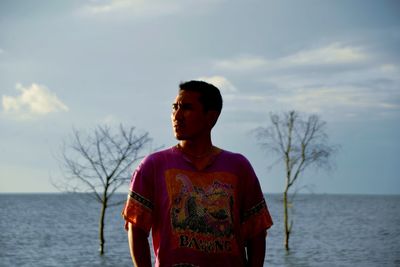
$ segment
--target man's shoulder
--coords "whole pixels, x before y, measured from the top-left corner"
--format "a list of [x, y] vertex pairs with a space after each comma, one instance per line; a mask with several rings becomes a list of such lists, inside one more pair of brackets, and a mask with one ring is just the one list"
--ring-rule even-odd
[[167, 155], [165, 154], [169, 155], [174, 153], [176, 148], [175, 146], [171, 146], [173, 147], [163, 148], [161, 149], [153, 152], [149, 155], [154, 156]]
[[228, 150], [222, 150], [221, 156], [224, 160], [225, 161], [236, 164], [243, 165], [249, 165], [250, 163], [248, 159], [242, 154], [237, 152], [233, 152]]
[[158, 169], [163, 167], [161, 166], [166, 166], [167, 162], [174, 158], [176, 153], [175, 152], [173, 148], [166, 148], [168, 149], [164, 149], [157, 151], [155, 151], [145, 156], [142, 160], [138, 166], [138, 169], [148, 169], [146, 170], [153, 169], [156, 165]]
[[244, 176], [248, 177], [249, 175], [254, 173], [254, 170], [251, 163], [250, 162], [247, 158], [247, 157], [240, 153], [224, 150], [221, 154], [221, 158], [220, 164], [221, 164], [229, 169], [229, 170]]
[[231, 151], [223, 149], [222, 150], [221, 156], [222, 154], [222, 156], [230, 159], [247, 160], [245, 156], [243, 154], [236, 152]]
[[144, 161], [158, 161], [160, 160], [167, 159], [177, 154], [174, 148], [175, 147], [170, 147], [168, 148], [157, 151], [151, 153], [145, 157]]

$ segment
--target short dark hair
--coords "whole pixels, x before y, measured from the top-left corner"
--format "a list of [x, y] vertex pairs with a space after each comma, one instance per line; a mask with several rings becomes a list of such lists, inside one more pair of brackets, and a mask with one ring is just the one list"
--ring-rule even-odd
[[203, 81], [191, 80], [192, 81], [183, 82], [179, 84], [180, 91], [191, 91], [200, 93], [200, 97], [199, 101], [203, 104], [204, 111], [216, 111], [220, 113], [222, 109], [223, 102], [222, 97], [218, 88], [211, 84]]

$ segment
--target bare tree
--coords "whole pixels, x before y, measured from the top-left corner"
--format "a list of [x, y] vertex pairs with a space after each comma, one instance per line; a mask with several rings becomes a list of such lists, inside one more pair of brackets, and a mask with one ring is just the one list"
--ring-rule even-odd
[[150, 141], [148, 133], [135, 134], [135, 127], [127, 129], [120, 125], [119, 130], [115, 135], [108, 126], [98, 126], [92, 135], [84, 135], [74, 128], [71, 140], [63, 146], [61, 158], [61, 167], [64, 172], [64, 179], [61, 188], [68, 192], [79, 192], [86, 193], [101, 204], [101, 210], [99, 224], [100, 255], [104, 255], [104, 226], [106, 211], [107, 207], [122, 204], [122, 202], [110, 201], [116, 190], [129, 181], [131, 173], [131, 165], [143, 157], [139, 154]]
[[292, 111], [281, 114], [270, 114], [271, 125], [263, 129], [263, 127], [256, 129], [256, 136], [262, 146], [268, 153], [270, 151], [279, 157], [277, 162], [283, 162], [285, 167], [285, 185], [283, 194], [284, 214], [284, 223], [285, 237], [284, 244], [287, 251], [289, 250], [289, 239], [292, 229], [293, 221], [289, 222], [289, 212], [288, 207], [290, 203], [288, 199], [289, 190], [306, 169], [313, 167], [330, 169], [331, 166], [330, 161], [331, 157], [337, 150], [336, 146], [328, 144], [328, 137], [325, 131], [326, 123], [320, 120], [317, 115], [311, 115], [305, 119], [295, 111]]

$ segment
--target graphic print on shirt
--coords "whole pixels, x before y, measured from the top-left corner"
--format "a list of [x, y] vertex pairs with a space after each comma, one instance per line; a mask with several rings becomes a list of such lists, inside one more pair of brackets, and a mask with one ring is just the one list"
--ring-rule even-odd
[[221, 172], [215, 173], [204, 173], [200, 174], [181, 170], [174, 169], [166, 172], [166, 179], [169, 197], [171, 202], [170, 217], [174, 240], [173, 245], [177, 247], [183, 247], [205, 252], [213, 253], [224, 252], [230, 253], [238, 251], [236, 245], [232, 242], [234, 238], [234, 207], [235, 203], [234, 186], [236, 183], [236, 177], [230, 174]]

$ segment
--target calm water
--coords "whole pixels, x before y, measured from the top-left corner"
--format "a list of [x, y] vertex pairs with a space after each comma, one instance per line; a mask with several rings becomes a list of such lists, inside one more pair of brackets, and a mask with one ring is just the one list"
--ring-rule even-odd
[[[267, 241], [267, 254], [265, 266], [400, 266], [400, 196], [362, 196], [340, 195], [298, 195], [292, 209], [294, 213], [294, 223], [291, 241], [291, 251], [288, 255], [283, 248], [282, 203], [280, 195], [267, 195], [267, 199], [275, 224], [271, 229]], [[132, 266], [128, 249], [126, 234], [123, 228], [124, 223], [120, 216], [121, 206], [108, 209], [105, 235], [106, 241], [106, 256], [100, 257], [98, 253], [98, 217], [101, 206], [97, 203], [78, 195], [48, 194], [0, 194], [0, 266]], [[124, 195], [115, 196], [124, 200]]]

